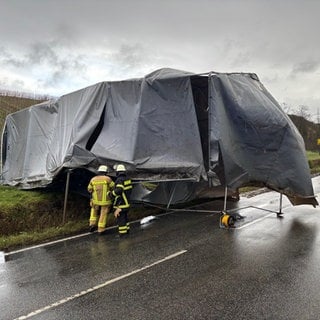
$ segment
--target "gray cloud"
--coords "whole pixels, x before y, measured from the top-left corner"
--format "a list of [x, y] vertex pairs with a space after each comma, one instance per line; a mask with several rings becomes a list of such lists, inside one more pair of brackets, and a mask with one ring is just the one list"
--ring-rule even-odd
[[58, 55], [54, 49], [54, 45], [49, 43], [38, 42], [36, 43], [35, 43], [31, 46], [30, 51], [27, 55], [25, 61], [26, 64], [31, 65], [46, 63], [53, 65], [55, 65], [59, 64], [59, 60]]
[[146, 54], [141, 44], [122, 44], [119, 49], [118, 52], [114, 53], [112, 58], [117, 64], [122, 65], [124, 69], [133, 69], [141, 67], [145, 59]]
[[[12, 71], [17, 74], [33, 77], [37, 84], [45, 89], [55, 86], [67, 79], [74, 77], [82, 78], [82, 74], [86, 72], [87, 65], [82, 62], [83, 58], [80, 54], [74, 54], [69, 51], [65, 53], [61, 50], [60, 46], [53, 42], [52, 43], [44, 42], [38, 42], [31, 45], [27, 51], [20, 57], [19, 57], [13, 53], [4, 50], [0, 50], [0, 64], [2, 67], [6, 67], [10, 66]], [[18, 79], [12, 81], [11, 85], [22, 84], [25, 83]]]
[[307, 61], [303, 61], [294, 65], [292, 71], [293, 74], [298, 73], [312, 73], [316, 71], [319, 67], [319, 63], [318, 61], [310, 60], [305, 60]]
[[12, 66], [18, 68], [23, 66], [23, 62], [12, 54], [6, 49], [2, 47], [0, 49], [0, 66], [1, 64], [4, 69], [7, 66]]

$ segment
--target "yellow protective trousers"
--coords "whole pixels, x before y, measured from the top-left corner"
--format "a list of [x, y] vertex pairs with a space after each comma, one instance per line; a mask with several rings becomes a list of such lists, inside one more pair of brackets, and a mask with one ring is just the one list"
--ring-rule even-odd
[[[90, 226], [96, 226], [98, 221], [98, 232], [102, 232], [106, 230], [107, 218], [109, 211], [110, 213], [111, 205], [106, 205], [102, 206], [96, 205], [92, 205], [90, 213], [90, 218], [89, 222]], [[99, 221], [98, 219], [99, 216]]]

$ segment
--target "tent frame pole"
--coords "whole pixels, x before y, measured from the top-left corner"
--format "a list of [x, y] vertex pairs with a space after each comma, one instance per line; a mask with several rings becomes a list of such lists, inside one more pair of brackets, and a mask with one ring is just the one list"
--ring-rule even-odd
[[223, 211], [226, 213], [227, 207], [227, 194], [228, 190], [227, 186], [225, 186], [224, 201]]
[[6, 127], [6, 122], [5, 121], [2, 131], [1, 136], [0, 155], [0, 179], [1, 183], [3, 179], [3, 154], [4, 150], [3, 149], [4, 135]]
[[64, 203], [63, 212], [62, 224], [64, 225], [66, 221], [66, 212], [68, 196], [69, 191], [70, 175], [72, 170], [68, 169], [67, 172], [66, 182], [65, 191]]
[[276, 214], [279, 216], [283, 214], [282, 211], [282, 198], [283, 194], [281, 191], [280, 193], [279, 208], [279, 212]]
[[168, 211], [172, 201], [174, 194], [176, 189], [177, 183], [175, 183], [173, 188], [170, 192], [170, 198], [168, 203], [167, 206], [166, 210]]

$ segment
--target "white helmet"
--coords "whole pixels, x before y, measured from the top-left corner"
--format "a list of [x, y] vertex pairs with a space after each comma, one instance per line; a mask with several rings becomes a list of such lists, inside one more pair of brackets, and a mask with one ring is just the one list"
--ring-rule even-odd
[[100, 165], [98, 169], [98, 172], [105, 172], [105, 174], [108, 170], [108, 167], [105, 165]]
[[122, 164], [118, 164], [120, 165], [117, 165], [116, 170], [116, 172], [125, 172], [126, 171], [126, 167]]

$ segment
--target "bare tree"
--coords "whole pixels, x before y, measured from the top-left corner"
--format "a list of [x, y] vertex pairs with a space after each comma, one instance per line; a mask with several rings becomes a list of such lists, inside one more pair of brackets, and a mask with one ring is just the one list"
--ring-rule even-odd
[[300, 105], [297, 109], [296, 114], [297, 115], [307, 120], [310, 120], [311, 118], [311, 114], [309, 112], [309, 107], [304, 105]]

